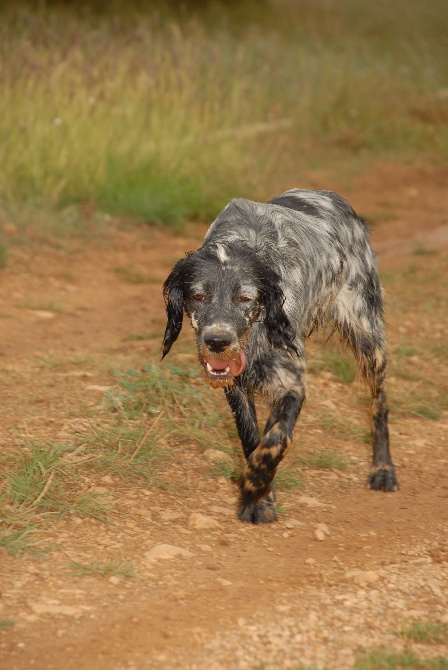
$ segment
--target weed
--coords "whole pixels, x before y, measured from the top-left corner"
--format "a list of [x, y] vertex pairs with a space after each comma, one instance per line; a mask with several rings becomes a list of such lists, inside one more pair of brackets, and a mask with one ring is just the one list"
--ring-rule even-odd
[[2, 511], [2, 525], [0, 537], [0, 544], [12, 554], [18, 554], [34, 546], [28, 539], [34, 534], [45, 519], [52, 516], [63, 516], [69, 512], [81, 515], [87, 515], [101, 520], [105, 519], [106, 507], [100, 496], [82, 490], [76, 470], [81, 461], [67, 445], [52, 443], [41, 445], [27, 443], [22, 450], [13, 454], [7, 454], [0, 459], [0, 469], [4, 477], [4, 481], [0, 494], [0, 507]]
[[8, 248], [6, 244], [2, 242], [0, 242], [0, 269], [4, 269], [7, 265], [8, 259]]
[[414, 255], [424, 256], [433, 255], [437, 254], [437, 251], [423, 246], [419, 246], [414, 249], [413, 252]]
[[141, 478], [145, 479], [148, 485], [154, 485], [158, 483], [155, 471], [155, 467], [164, 456], [163, 450], [160, 446], [158, 434], [154, 431], [163, 415], [159, 414], [148, 427], [144, 426], [137, 426], [124, 422], [108, 427], [92, 427], [91, 434], [86, 437], [87, 445], [84, 452], [89, 456], [89, 465], [103, 474], [113, 472], [122, 477]]
[[98, 576], [103, 577], [116, 576], [120, 577], [131, 578], [135, 576], [135, 568], [132, 563], [112, 562], [93, 562], [86, 564], [80, 563], [72, 560], [69, 564], [71, 570], [71, 574], [77, 576]]
[[348, 466], [346, 462], [337, 449], [325, 449], [325, 448], [316, 451], [308, 456], [299, 456], [298, 460], [309, 468], [318, 469], [328, 469], [345, 470]]
[[283, 491], [291, 489], [302, 488], [303, 484], [302, 478], [298, 472], [286, 467], [280, 467], [277, 471], [275, 479], [275, 486], [277, 490]]
[[0, 629], [10, 628], [11, 627], [15, 626], [15, 622], [11, 620], [0, 620]]
[[143, 331], [140, 333], [132, 334], [126, 337], [124, 341], [141, 341], [148, 340], [153, 338], [153, 334], [148, 331]]
[[442, 643], [446, 641], [448, 636], [448, 624], [441, 624], [430, 622], [415, 622], [405, 627], [398, 633], [402, 637], [413, 640], [417, 642], [425, 642], [433, 644]]
[[225, 462], [215, 462], [213, 465], [212, 471], [211, 473], [213, 477], [224, 477], [230, 481], [237, 482], [241, 476], [242, 470], [242, 466], [235, 463]]
[[391, 652], [386, 650], [368, 652], [364, 657], [358, 658], [355, 664], [355, 670], [448, 670], [448, 659], [445, 657], [439, 657], [428, 659], [422, 659], [413, 652], [408, 650], [400, 653]]
[[24, 301], [20, 306], [25, 309], [39, 311], [56, 312], [61, 312], [62, 308], [60, 304], [52, 301], [45, 302], [43, 301]]
[[337, 417], [330, 413], [322, 413], [314, 423], [326, 431], [330, 436], [343, 438], [344, 439], [354, 439], [359, 442], [366, 444], [370, 444], [370, 431], [364, 428], [360, 428], [348, 422]]
[[114, 267], [114, 272], [122, 279], [128, 283], [133, 284], [146, 284], [155, 283], [160, 284], [161, 280], [159, 277], [142, 272], [126, 266], [120, 266], [115, 268]]

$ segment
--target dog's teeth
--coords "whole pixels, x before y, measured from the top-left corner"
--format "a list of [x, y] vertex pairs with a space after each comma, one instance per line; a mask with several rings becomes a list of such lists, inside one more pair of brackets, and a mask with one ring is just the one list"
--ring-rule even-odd
[[229, 366], [222, 370], [215, 370], [207, 361], [206, 366], [207, 372], [211, 375], [219, 377], [220, 376], [226, 376], [231, 373], [230, 372], [230, 368]]

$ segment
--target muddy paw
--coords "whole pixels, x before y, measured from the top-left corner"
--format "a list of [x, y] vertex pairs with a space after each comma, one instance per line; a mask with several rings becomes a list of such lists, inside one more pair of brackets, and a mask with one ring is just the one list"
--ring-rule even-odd
[[274, 522], [278, 520], [278, 517], [275, 504], [276, 499], [274, 491], [273, 491], [255, 503], [247, 505], [242, 505], [239, 509], [237, 514], [239, 519], [244, 522], [257, 524]]
[[387, 466], [373, 466], [368, 479], [368, 488], [375, 490], [383, 490], [386, 492], [394, 492], [400, 490], [400, 487], [395, 472], [394, 467], [386, 465]]

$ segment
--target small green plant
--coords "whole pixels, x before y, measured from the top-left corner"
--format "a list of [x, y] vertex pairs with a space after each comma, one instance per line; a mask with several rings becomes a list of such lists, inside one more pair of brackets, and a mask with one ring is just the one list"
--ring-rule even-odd
[[398, 634], [402, 637], [413, 640], [417, 642], [436, 644], [445, 642], [448, 638], [448, 624], [441, 624], [430, 622], [415, 622], [403, 628]]
[[127, 578], [131, 578], [135, 576], [135, 567], [132, 563], [120, 562], [93, 562], [85, 564], [74, 561], [70, 561], [69, 566], [71, 569], [71, 574], [77, 576], [93, 576], [106, 577], [115, 576]]
[[215, 462], [212, 468], [211, 475], [214, 477], [218, 477], [222, 476], [229, 480], [234, 482], [238, 481], [241, 475], [242, 471], [242, 466], [234, 463], [228, 462]]
[[329, 351], [324, 353], [323, 358], [326, 368], [330, 370], [334, 374], [337, 379], [343, 383], [348, 384], [352, 383], [356, 376], [356, 364], [353, 357], [347, 358], [350, 354], [348, 352], [344, 352], [344, 357], [338, 352]]
[[303, 455], [298, 457], [299, 461], [310, 468], [317, 469], [328, 469], [345, 470], [348, 466], [346, 462], [337, 449], [325, 449], [325, 448], [316, 451], [309, 455]]
[[0, 620], [0, 629], [10, 628], [11, 627], [15, 626], [15, 622], [11, 620]]
[[368, 652], [365, 656], [358, 658], [355, 664], [355, 670], [448, 670], [448, 657], [439, 657], [427, 659], [423, 659], [417, 656], [413, 651], [407, 650], [403, 652], [393, 652], [385, 650]]
[[359, 442], [370, 444], [370, 433], [366, 428], [355, 426], [347, 420], [343, 420], [327, 412], [318, 416], [318, 417], [315, 421], [316, 425], [322, 428], [332, 437], [338, 437], [346, 439], [353, 439]]
[[134, 269], [126, 266], [119, 266], [114, 269], [115, 273], [122, 279], [128, 283], [135, 284], [161, 283], [161, 279], [153, 275], [143, 272]]
[[303, 485], [303, 481], [301, 476], [299, 472], [288, 467], [280, 467], [277, 471], [275, 479], [275, 486], [277, 490], [283, 491], [291, 489], [301, 488]]
[[6, 244], [2, 242], [0, 242], [0, 269], [4, 269], [7, 265], [8, 259], [8, 248]]
[[437, 254], [437, 250], [429, 248], [422, 246], [418, 246], [413, 250], [413, 254], [415, 255], [424, 256], [433, 255]]

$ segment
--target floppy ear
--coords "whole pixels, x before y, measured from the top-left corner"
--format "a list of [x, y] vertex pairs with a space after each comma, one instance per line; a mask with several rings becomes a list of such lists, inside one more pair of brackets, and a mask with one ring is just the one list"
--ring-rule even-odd
[[278, 274], [270, 268], [265, 267], [262, 273], [261, 281], [260, 302], [265, 306], [265, 315], [264, 322], [266, 329], [269, 342], [276, 348], [288, 348], [294, 350], [297, 354], [297, 350], [293, 342], [295, 334], [288, 317], [283, 308], [285, 297], [280, 286], [280, 279]]
[[187, 270], [188, 258], [184, 258], [177, 263], [166, 280], [163, 286], [163, 293], [166, 305], [167, 323], [163, 341], [163, 352], [162, 359], [165, 357], [178, 337], [182, 329], [184, 305], [184, 289], [187, 278]]

